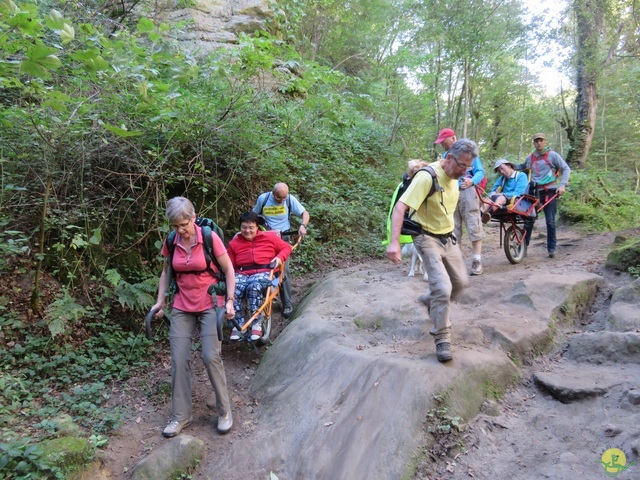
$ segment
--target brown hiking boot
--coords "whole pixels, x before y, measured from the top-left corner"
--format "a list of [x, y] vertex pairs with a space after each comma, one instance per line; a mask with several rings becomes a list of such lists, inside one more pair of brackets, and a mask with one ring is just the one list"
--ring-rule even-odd
[[452, 354], [451, 347], [449, 342], [443, 342], [436, 345], [437, 355], [437, 360], [442, 363], [446, 362], [451, 361], [453, 357]]

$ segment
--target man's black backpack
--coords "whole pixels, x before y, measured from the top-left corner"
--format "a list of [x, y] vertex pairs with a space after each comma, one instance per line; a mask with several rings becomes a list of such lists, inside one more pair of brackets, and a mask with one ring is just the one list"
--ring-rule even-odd
[[[411, 178], [405, 173], [403, 177], [403, 182], [398, 190], [393, 202], [394, 205], [408, 188], [416, 174], [420, 171], [427, 171], [432, 177], [433, 181], [430, 191], [425, 198], [422, 203], [435, 192], [444, 190], [439, 185], [436, 172], [432, 167], [428, 165], [417, 170]], [[404, 217], [401, 232], [402, 235], [421, 235], [423, 230], [421, 225], [412, 219], [412, 218], [416, 211], [409, 214], [409, 210], [407, 210]]]
[[[222, 295], [226, 294], [226, 286], [224, 274], [214, 254], [211, 233], [214, 232], [224, 241], [224, 234], [222, 228], [209, 218], [203, 217], [197, 217], [195, 221], [196, 225], [201, 226], [204, 248], [204, 254], [207, 267], [204, 271], [208, 272], [214, 277], [218, 279], [218, 283], [213, 287], [217, 294]], [[178, 289], [172, 266], [172, 262], [175, 249], [175, 239], [176, 231], [172, 230], [167, 237], [165, 241], [169, 254], [167, 261], [169, 269], [169, 278], [171, 290], [177, 293]], [[211, 267], [212, 261], [219, 272], [215, 272]], [[192, 272], [180, 272], [183, 273], [202, 273], [203, 271], [194, 271]]]

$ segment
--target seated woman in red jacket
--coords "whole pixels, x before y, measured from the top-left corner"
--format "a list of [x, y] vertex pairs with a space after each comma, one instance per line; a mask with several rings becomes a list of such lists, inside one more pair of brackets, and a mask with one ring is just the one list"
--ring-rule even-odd
[[[242, 299], [246, 294], [249, 312], [252, 316], [260, 307], [264, 301], [264, 286], [268, 281], [271, 269], [283, 265], [291, 253], [292, 249], [291, 245], [283, 240], [276, 234], [258, 230], [259, 217], [254, 211], [249, 211], [240, 216], [240, 232], [230, 242], [227, 249], [228, 254], [235, 269], [235, 278], [236, 282], [234, 304], [236, 314], [235, 319], [241, 327], [245, 321], [242, 305]], [[250, 337], [252, 341], [258, 340], [262, 335], [262, 318], [258, 317], [253, 323]], [[234, 341], [240, 339], [239, 331], [233, 327], [230, 339]]]

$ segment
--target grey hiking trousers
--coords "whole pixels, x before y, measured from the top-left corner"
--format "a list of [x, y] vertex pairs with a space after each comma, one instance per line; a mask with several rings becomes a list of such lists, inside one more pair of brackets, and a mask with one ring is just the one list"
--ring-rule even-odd
[[173, 309], [171, 313], [170, 334], [172, 389], [172, 420], [185, 421], [192, 417], [192, 395], [190, 362], [191, 356], [192, 338], [196, 332], [196, 324], [200, 323], [202, 349], [201, 356], [203, 362], [216, 397], [216, 408], [218, 415], [222, 416], [231, 410], [224, 367], [221, 355], [221, 343], [217, 336], [217, 324], [215, 307], [202, 312], [194, 313]]

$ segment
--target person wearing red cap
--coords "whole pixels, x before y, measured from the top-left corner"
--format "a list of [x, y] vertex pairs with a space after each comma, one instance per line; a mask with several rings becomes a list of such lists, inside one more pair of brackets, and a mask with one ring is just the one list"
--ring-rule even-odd
[[[549, 258], [554, 258], [557, 244], [556, 227], [557, 197], [549, 201], [557, 193], [559, 197], [564, 194], [571, 170], [563, 158], [556, 152], [547, 147], [547, 141], [545, 133], [537, 133], [532, 138], [534, 145], [534, 151], [527, 156], [524, 163], [517, 165], [517, 170], [531, 169], [531, 180], [536, 186], [541, 205], [545, 205], [544, 211], [547, 233], [547, 249]], [[530, 242], [534, 221], [529, 219], [525, 223], [525, 252]]]
[[[463, 222], [472, 245], [472, 263], [470, 271], [471, 276], [481, 275], [483, 271], [482, 264], [482, 240], [485, 234], [481, 221], [480, 202], [475, 188], [485, 177], [485, 172], [480, 158], [476, 157], [473, 161], [471, 169], [466, 172], [464, 176], [459, 179], [460, 197], [454, 215], [455, 226], [454, 234], [460, 243], [461, 241]], [[443, 155], [445, 159], [450, 148], [456, 141], [456, 134], [452, 129], [446, 128], [441, 130], [434, 144], [440, 144], [445, 151]]]
[[445, 128], [440, 131], [437, 139], [435, 140], [434, 144], [442, 144], [447, 140], [451, 140], [446, 142], [446, 146], [444, 145], [446, 152], [456, 141], [456, 135], [453, 129]]

